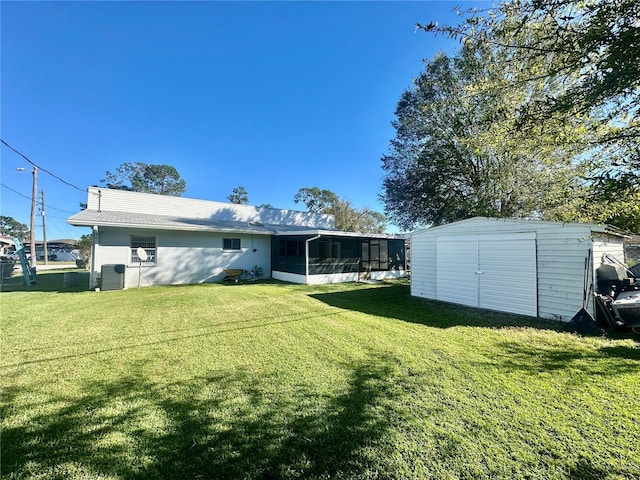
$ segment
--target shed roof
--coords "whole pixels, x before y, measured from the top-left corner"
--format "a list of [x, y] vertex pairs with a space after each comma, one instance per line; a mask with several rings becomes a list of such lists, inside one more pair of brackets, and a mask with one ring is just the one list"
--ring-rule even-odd
[[460, 226], [464, 224], [470, 224], [468, 225], [483, 223], [490, 225], [493, 222], [500, 222], [506, 224], [518, 225], [527, 228], [533, 229], [537, 226], [577, 227], [587, 228], [592, 232], [604, 233], [616, 236], [625, 237], [629, 236], [625, 232], [615, 227], [609, 225], [589, 223], [567, 222], [559, 222], [538, 220], [526, 219], [509, 219], [503, 218], [481, 217], [479, 216], [445, 224], [415, 231], [410, 233], [410, 235], [420, 234], [418, 233], [437, 231], [448, 228], [452, 226]]

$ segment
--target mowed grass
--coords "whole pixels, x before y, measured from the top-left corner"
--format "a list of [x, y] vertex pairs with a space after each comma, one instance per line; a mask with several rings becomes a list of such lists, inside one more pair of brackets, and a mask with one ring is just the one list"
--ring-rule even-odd
[[39, 273], [39, 292], [18, 288], [0, 293], [2, 324], [2, 478], [73, 479], [256, 479], [260, 478], [465, 479], [485, 478], [568, 479], [640, 479], [640, 345], [635, 338], [585, 338], [562, 332], [556, 323], [479, 311], [411, 298], [406, 283], [301, 286], [272, 282], [234, 285], [212, 284], [96, 293], [41, 287], [54, 284]]

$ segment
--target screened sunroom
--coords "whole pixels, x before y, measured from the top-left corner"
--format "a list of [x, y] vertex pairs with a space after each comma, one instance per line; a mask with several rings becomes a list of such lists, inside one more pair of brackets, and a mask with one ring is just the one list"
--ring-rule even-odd
[[380, 280], [405, 276], [405, 239], [384, 235], [368, 236], [355, 233], [330, 231], [318, 232], [298, 234], [292, 232], [279, 234], [272, 237], [272, 257], [271, 262], [273, 278], [297, 283], [312, 284], [335, 283], [367, 279]]

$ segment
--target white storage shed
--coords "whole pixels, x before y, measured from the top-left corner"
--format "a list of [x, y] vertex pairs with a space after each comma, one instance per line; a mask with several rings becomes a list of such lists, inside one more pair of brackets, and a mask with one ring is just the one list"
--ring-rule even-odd
[[[588, 280], [587, 292], [595, 291], [595, 269], [599, 266], [603, 253], [609, 253], [624, 262], [624, 234], [615, 228], [603, 225], [476, 217], [470, 219], [414, 232], [411, 236], [411, 294], [415, 296], [481, 308], [557, 320], [568, 321], [582, 308], [585, 295], [585, 276]], [[588, 310], [594, 315], [593, 295], [588, 294]]]

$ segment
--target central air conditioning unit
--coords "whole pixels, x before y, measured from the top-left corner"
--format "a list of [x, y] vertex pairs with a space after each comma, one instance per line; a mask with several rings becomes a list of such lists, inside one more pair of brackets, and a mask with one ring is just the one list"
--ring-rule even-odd
[[106, 264], [101, 267], [101, 291], [118, 290], [122, 290], [124, 287], [126, 265], [123, 264]]

